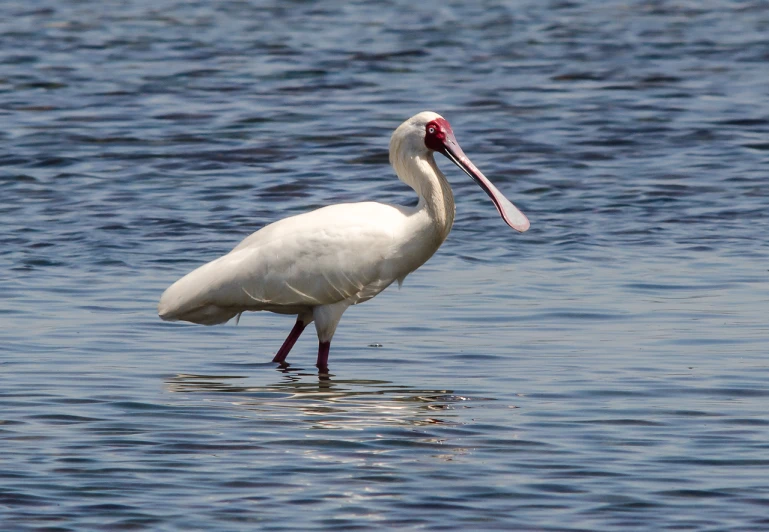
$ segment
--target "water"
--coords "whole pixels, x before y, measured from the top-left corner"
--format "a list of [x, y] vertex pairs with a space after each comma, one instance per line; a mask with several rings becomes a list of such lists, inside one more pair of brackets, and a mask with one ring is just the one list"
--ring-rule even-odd
[[[434, 6], [397, 1], [333, 5], [299, 2], [80, 2], [44, 0], [0, 4], [1, 271], [0, 372], [0, 520], [3, 530], [280, 530], [406, 528], [433, 530], [683, 530], [763, 529], [769, 527], [768, 305], [769, 111], [767, 75], [769, 8], [764, 2], [452, 2]], [[520, 236], [504, 225], [481, 190], [446, 161], [439, 161], [455, 187], [459, 210], [453, 232], [436, 256], [404, 283], [345, 313], [332, 345], [330, 377], [317, 375], [313, 333], [301, 338], [283, 371], [269, 361], [292, 325], [290, 317], [246, 314], [239, 324], [211, 328], [160, 322], [154, 308], [163, 289], [190, 269], [225, 252], [264, 223], [325, 204], [366, 199], [412, 204], [414, 194], [393, 177], [385, 155], [389, 134], [402, 120], [426, 108], [447, 116], [467, 154], [532, 219], [532, 229]]]

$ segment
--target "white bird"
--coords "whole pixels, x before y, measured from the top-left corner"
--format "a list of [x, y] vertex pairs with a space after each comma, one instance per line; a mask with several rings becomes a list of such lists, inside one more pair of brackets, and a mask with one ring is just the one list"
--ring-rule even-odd
[[529, 221], [473, 164], [462, 151], [448, 122], [435, 112], [421, 112], [401, 124], [392, 135], [389, 150], [390, 162], [399, 178], [417, 193], [419, 200], [415, 208], [372, 202], [336, 204], [275, 222], [250, 235], [227, 254], [196, 269], [173, 284], [163, 294], [157, 308], [162, 320], [180, 320], [207, 325], [224, 323], [246, 311], [267, 311], [298, 316], [295, 325], [272, 361], [282, 363], [307, 325], [314, 321], [319, 341], [317, 368], [326, 372], [331, 340], [341, 316], [348, 307], [371, 299], [397, 280], [399, 284], [433, 255], [449, 234], [456, 213], [452, 189], [433, 158], [434, 151], [443, 154], [472, 178], [490, 197], [505, 222], [516, 231], [523, 232], [529, 228]]

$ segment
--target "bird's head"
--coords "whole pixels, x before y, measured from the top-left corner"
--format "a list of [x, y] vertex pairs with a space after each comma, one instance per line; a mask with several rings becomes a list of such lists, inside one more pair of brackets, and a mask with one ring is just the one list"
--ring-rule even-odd
[[526, 216], [501, 194], [497, 188], [481, 173], [464, 153], [456, 140], [452, 128], [447, 120], [437, 113], [426, 111], [413, 116], [398, 127], [392, 136], [390, 144], [390, 160], [393, 165], [395, 157], [405, 158], [431, 156], [435, 152], [441, 153], [473, 179], [489, 196], [505, 222], [514, 229], [520, 232], [526, 231], [531, 226]]

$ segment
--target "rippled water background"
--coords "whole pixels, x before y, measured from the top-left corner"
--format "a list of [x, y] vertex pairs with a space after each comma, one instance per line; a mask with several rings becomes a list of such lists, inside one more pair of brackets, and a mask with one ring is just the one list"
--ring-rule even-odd
[[[401, 0], [373, 3], [112, 1], [45, 1], [0, 3], [0, 268], [0, 520], [3, 530], [248, 530], [419, 528], [432, 530], [759, 529], [769, 528], [769, 285], [769, 186], [769, 5], [760, 1], [453, 2], [425, 6]], [[389, 134], [402, 120], [426, 108], [447, 116], [467, 154], [532, 219], [532, 230], [519, 236], [502, 223], [485, 195], [462, 173], [441, 160], [458, 197], [456, 226], [443, 248], [405, 283], [346, 313], [332, 345], [330, 377], [317, 376], [313, 333], [301, 338], [282, 371], [269, 361], [294, 322], [289, 318], [258, 313], [218, 328], [160, 322], [154, 310], [162, 290], [185, 272], [226, 252], [242, 238], [270, 221], [329, 203], [369, 199], [412, 204], [415, 195], [394, 177], [386, 162]]]

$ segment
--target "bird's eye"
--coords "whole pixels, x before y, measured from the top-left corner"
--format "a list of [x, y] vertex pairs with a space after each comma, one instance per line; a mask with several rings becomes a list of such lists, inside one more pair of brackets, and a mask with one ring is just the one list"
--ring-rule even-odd
[[429, 127], [428, 129], [428, 133], [433, 134], [437, 131], [436, 130], [435, 127]]

